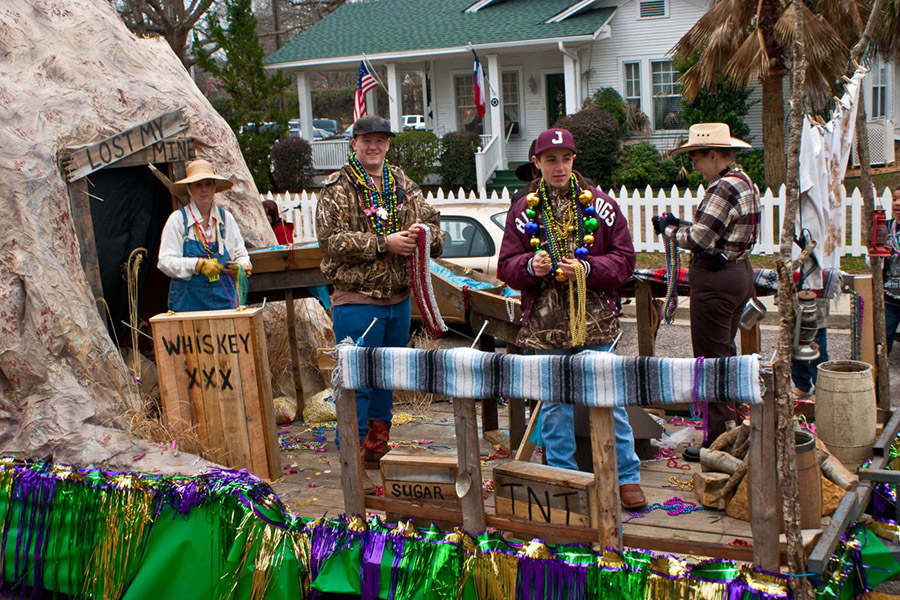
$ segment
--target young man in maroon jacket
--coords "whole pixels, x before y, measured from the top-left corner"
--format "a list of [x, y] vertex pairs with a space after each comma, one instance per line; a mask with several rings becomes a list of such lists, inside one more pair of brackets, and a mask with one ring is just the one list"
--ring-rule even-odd
[[[634, 270], [635, 254], [626, 219], [613, 199], [588, 183], [572, 167], [577, 152], [571, 132], [563, 129], [551, 129], [541, 133], [536, 140], [533, 161], [540, 174], [531, 184], [527, 195], [515, 202], [508, 214], [499, 260], [498, 276], [513, 288], [521, 291], [522, 321], [516, 344], [529, 354], [569, 355], [585, 350], [609, 350], [620, 330], [616, 305], [617, 289], [629, 279]], [[576, 470], [573, 405], [545, 402], [541, 412], [541, 430], [548, 465]], [[633, 434], [624, 407], [613, 409], [621, 503], [624, 508], [634, 510], [647, 504], [640, 486], [640, 462], [635, 453]], [[569, 310], [573, 305], [582, 309]]]

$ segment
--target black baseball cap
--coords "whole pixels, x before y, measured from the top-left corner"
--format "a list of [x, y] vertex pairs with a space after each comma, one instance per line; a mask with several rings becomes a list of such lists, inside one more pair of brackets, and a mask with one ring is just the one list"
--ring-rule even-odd
[[367, 115], [357, 120], [353, 126], [353, 137], [364, 134], [377, 133], [382, 133], [392, 137], [396, 134], [391, 129], [391, 123], [386, 119], [377, 115]]

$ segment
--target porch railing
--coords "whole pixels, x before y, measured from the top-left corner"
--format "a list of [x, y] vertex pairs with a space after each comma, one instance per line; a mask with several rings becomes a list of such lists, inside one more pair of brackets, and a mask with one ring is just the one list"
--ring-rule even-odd
[[[475, 154], [477, 190], [484, 196], [487, 182], [493, 173], [499, 168], [502, 154], [500, 145], [499, 136], [481, 136], [482, 140], [482, 146], [477, 150]], [[485, 142], [484, 137], [490, 138]]]
[[346, 139], [335, 139], [319, 140], [311, 142], [313, 166], [316, 170], [335, 170], [340, 168], [346, 163], [350, 150], [350, 141]]

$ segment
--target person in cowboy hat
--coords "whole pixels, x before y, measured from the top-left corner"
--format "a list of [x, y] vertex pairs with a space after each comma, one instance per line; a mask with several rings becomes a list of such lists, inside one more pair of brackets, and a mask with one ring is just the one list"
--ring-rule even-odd
[[158, 268], [171, 278], [168, 302], [169, 310], [180, 312], [237, 308], [237, 295], [236, 283], [241, 269], [250, 275], [252, 267], [243, 239], [233, 215], [215, 204], [215, 193], [231, 189], [232, 181], [216, 173], [209, 161], [200, 159], [187, 163], [186, 177], [172, 184], [172, 194], [191, 197], [189, 204], [172, 213], [164, 226], [159, 253]]
[[[444, 245], [439, 213], [426, 202], [420, 188], [397, 166], [385, 159], [393, 134], [389, 121], [377, 115], [360, 117], [353, 125], [352, 152], [346, 165], [326, 178], [316, 209], [317, 236], [323, 256], [321, 267], [324, 275], [332, 283], [333, 327], [336, 341], [363, 338], [364, 347], [405, 347], [408, 342], [411, 316], [409, 260], [427, 226], [431, 237], [430, 256], [440, 256]], [[377, 469], [381, 457], [387, 452], [392, 416], [392, 391], [366, 388], [355, 391], [361, 459], [367, 469]], [[364, 476], [365, 491], [375, 491], [370, 480]]]
[[[691, 339], [694, 356], [707, 358], [732, 356], [736, 354], [734, 339], [744, 306], [753, 293], [753, 273], [748, 256], [757, 239], [760, 211], [758, 191], [749, 177], [735, 161], [736, 150], [750, 148], [750, 144], [731, 136], [729, 125], [722, 123], [701, 123], [690, 126], [688, 142], [671, 151], [670, 155], [687, 152], [694, 167], [710, 184], [694, 214], [692, 222], [682, 221], [670, 213], [653, 217], [652, 222], [657, 233], [673, 240], [677, 246], [692, 251], [689, 271]], [[734, 403], [716, 403], [705, 404], [705, 428], [703, 445], [708, 446], [738, 418]], [[698, 461], [700, 447], [686, 448], [684, 456], [685, 460]]]
[[[568, 130], [555, 128], [542, 132], [535, 141], [533, 163], [539, 173], [528, 188], [528, 193], [513, 205], [508, 214], [498, 262], [498, 277], [521, 292], [522, 317], [516, 343], [526, 354], [568, 356], [585, 350], [610, 351], [620, 330], [616, 301], [618, 288], [628, 280], [634, 271], [636, 257], [626, 218], [614, 200], [586, 181], [573, 167], [577, 151], [572, 134]], [[577, 471], [573, 405], [559, 403], [544, 403], [539, 416], [547, 464]], [[646, 498], [640, 486], [640, 462], [635, 452], [633, 433], [624, 407], [613, 409], [619, 490], [622, 507], [632, 510], [646, 506]], [[572, 311], [570, 302], [577, 295], [584, 311]]]

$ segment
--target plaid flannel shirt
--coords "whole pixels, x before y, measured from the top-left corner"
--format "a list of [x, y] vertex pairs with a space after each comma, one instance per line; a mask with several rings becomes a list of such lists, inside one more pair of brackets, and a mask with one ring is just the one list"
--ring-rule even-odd
[[760, 204], [757, 190], [750, 179], [738, 165], [733, 165], [721, 172], [717, 179], [713, 180], [704, 197], [696, 209], [693, 222], [684, 221], [678, 226], [670, 225], [664, 233], [669, 237], [674, 237], [677, 246], [698, 253], [714, 254], [719, 252], [724, 253], [728, 260], [736, 260], [748, 254], [756, 241], [760, 216]]

